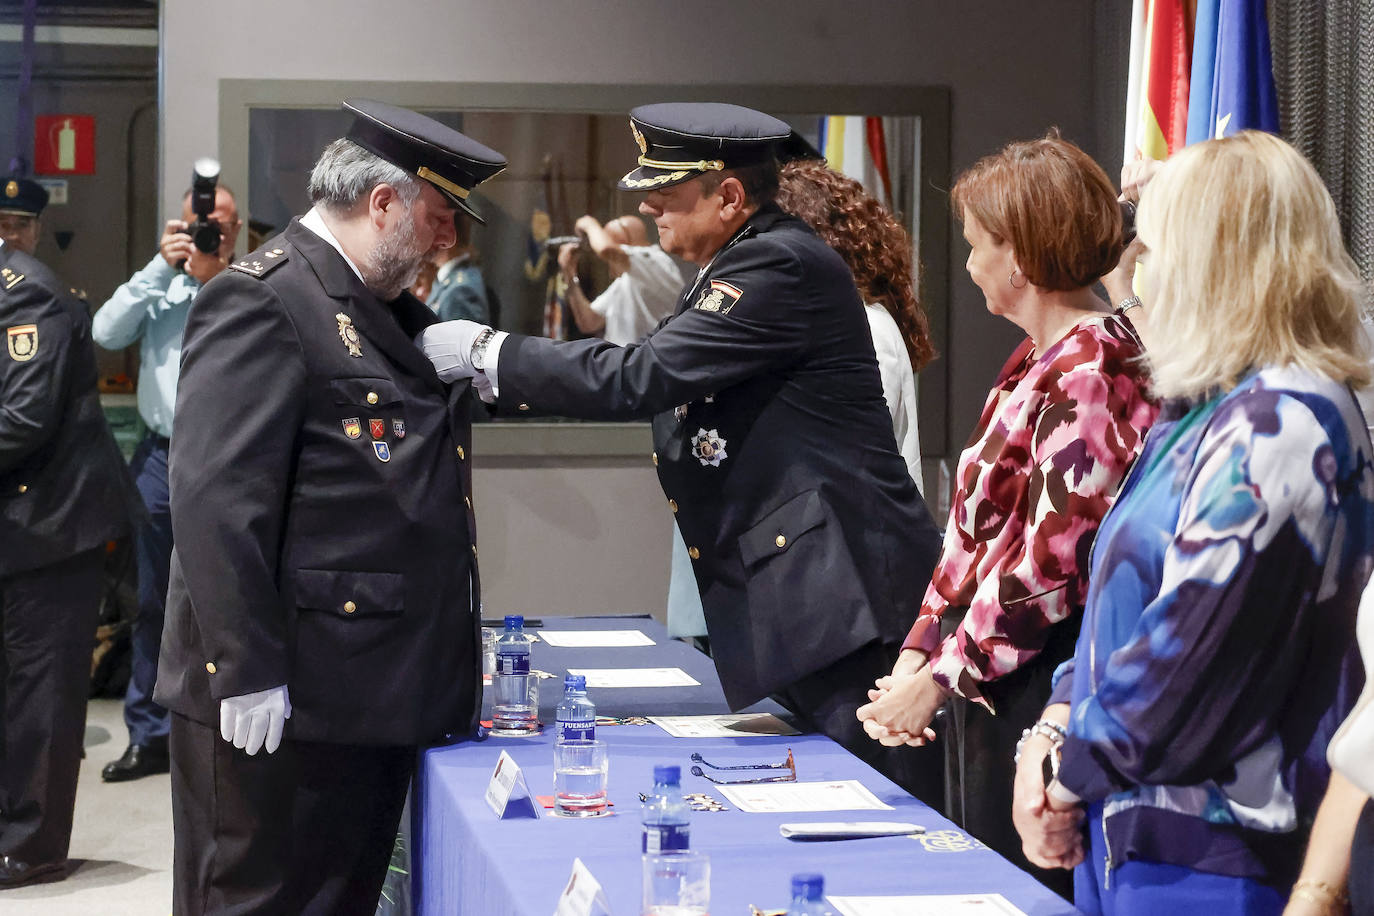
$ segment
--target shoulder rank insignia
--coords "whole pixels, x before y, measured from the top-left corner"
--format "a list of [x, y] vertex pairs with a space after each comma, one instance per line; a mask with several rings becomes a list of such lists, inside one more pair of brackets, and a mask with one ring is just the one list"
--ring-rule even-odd
[[704, 290], [694, 307], [700, 310], [727, 314], [742, 295], [742, 291], [727, 282], [719, 280], [712, 280], [708, 288]]
[[284, 249], [280, 247], [256, 252], [230, 265], [230, 269], [247, 274], [256, 278], [266, 276], [269, 272], [287, 261], [290, 257]]
[[8, 352], [13, 361], [22, 362], [31, 360], [36, 354], [38, 350], [38, 332], [35, 324], [25, 324], [7, 328], [7, 342]]
[[10, 290], [24, 280], [25, 275], [17, 273], [8, 267], [0, 268], [0, 282], [2, 282], [6, 290]]
[[350, 317], [343, 313], [336, 313], [336, 318], [339, 336], [348, 350], [349, 354], [354, 357], [361, 357], [362, 353], [359, 336]]
[[712, 429], [699, 428], [699, 433], [691, 438], [692, 454], [700, 461], [701, 466], [719, 467], [722, 461], [728, 457], [726, 450], [726, 440], [719, 435], [718, 430]]

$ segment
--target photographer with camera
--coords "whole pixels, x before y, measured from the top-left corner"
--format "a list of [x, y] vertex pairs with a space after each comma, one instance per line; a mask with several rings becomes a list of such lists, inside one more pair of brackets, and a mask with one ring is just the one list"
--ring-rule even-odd
[[102, 777], [106, 782], [126, 781], [168, 771], [168, 712], [152, 700], [167, 593], [173, 537], [168, 501], [168, 458], [183, 333], [191, 303], [202, 286], [229, 266], [241, 224], [233, 194], [218, 183], [219, 165], [210, 158], [196, 161], [192, 187], [183, 198], [182, 219], [167, 221], [157, 255], [118, 289], [94, 316], [92, 335], [98, 346], [114, 351], [141, 341], [137, 399], [148, 433], [132, 457], [131, 468], [148, 514], [137, 530], [138, 614], [133, 624], [131, 674], [125, 700], [125, 718], [130, 741], [123, 755], [103, 768]]

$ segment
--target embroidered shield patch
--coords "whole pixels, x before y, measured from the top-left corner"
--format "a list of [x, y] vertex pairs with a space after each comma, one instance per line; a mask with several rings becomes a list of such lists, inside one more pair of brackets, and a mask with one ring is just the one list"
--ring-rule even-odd
[[726, 281], [712, 280], [709, 286], [703, 291], [694, 308], [702, 310], [724, 314], [728, 313], [741, 297], [744, 292]]
[[389, 462], [391, 457], [388, 444], [383, 441], [374, 441], [372, 445], [377, 458], [382, 462]]
[[698, 434], [692, 437], [692, 453], [700, 462], [704, 466], [719, 467], [722, 461], [728, 457], [726, 450], [726, 440], [720, 436], [716, 429], [707, 430], [701, 427]]
[[32, 324], [13, 326], [7, 329], [7, 339], [8, 353], [13, 360], [22, 362], [31, 360], [36, 354], [38, 350], [38, 334], [36, 325]]
[[358, 439], [361, 435], [361, 431], [360, 418], [347, 418], [342, 420], [343, 431], [349, 439]]
[[371, 437], [375, 440], [380, 440], [384, 438], [385, 434], [385, 424], [383, 419], [379, 418], [371, 418], [369, 421], [369, 429]]

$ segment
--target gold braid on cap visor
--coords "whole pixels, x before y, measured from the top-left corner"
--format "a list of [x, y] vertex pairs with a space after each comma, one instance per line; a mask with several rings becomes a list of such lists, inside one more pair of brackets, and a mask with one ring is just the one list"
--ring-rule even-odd
[[451, 193], [461, 199], [468, 199], [470, 191], [443, 177], [427, 167], [420, 167], [416, 172], [417, 176], [432, 183], [438, 187]]
[[682, 169], [704, 171], [721, 170], [725, 168], [723, 161], [719, 160], [700, 160], [693, 162], [674, 162], [652, 159], [642, 155], [637, 159], [638, 165], [667, 170], [678, 170]]

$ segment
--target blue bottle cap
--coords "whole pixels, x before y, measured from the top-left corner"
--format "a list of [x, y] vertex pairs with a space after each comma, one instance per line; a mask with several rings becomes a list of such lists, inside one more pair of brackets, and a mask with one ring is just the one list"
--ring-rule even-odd
[[565, 691], [569, 689], [580, 690], [586, 691], [586, 679], [584, 675], [575, 675], [569, 674], [565, 676], [564, 685]]
[[823, 895], [824, 880], [822, 875], [815, 873], [801, 873], [793, 875], [791, 882], [791, 894], [793, 898], [801, 897], [803, 900], [810, 901], [820, 900]]
[[504, 625], [506, 629], [523, 629], [524, 619], [522, 615], [506, 615], [504, 618]]
[[654, 782], [669, 785], [680, 785], [681, 773], [680, 765], [655, 765], [653, 770], [654, 776]]

